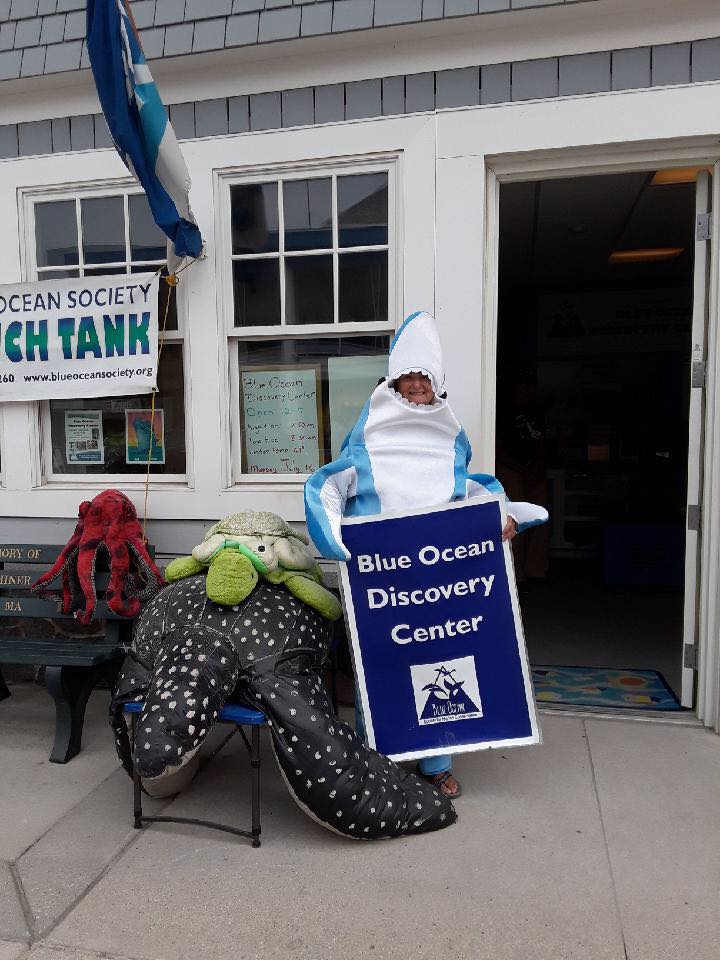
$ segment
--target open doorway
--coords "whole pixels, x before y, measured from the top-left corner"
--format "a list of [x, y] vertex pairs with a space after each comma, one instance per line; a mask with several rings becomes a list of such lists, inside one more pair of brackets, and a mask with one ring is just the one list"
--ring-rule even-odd
[[532, 666], [567, 666], [658, 671], [679, 701], [683, 684], [685, 564], [696, 199], [697, 170], [673, 170], [579, 177], [504, 184], [500, 190], [496, 472], [511, 498], [546, 503], [552, 522], [516, 541], [515, 562]]

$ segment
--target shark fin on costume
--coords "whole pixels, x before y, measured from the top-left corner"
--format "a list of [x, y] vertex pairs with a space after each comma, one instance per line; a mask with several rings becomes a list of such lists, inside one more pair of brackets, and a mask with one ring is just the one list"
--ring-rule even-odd
[[393, 381], [403, 374], [410, 372], [421, 372], [428, 376], [436, 394], [442, 393], [445, 379], [441, 345], [434, 318], [425, 311], [419, 311], [407, 317], [396, 333], [390, 347], [388, 370], [388, 380]]

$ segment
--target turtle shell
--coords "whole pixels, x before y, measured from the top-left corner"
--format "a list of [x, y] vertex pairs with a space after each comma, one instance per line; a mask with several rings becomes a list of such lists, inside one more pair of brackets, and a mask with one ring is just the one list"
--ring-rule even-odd
[[271, 512], [265, 511], [245, 511], [227, 516], [211, 527], [205, 536], [204, 541], [219, 533], [228, 536], [252, 536], [293, 537], [306, 544], [310, 543], [307, 537], [291, 528], [283, 518]]

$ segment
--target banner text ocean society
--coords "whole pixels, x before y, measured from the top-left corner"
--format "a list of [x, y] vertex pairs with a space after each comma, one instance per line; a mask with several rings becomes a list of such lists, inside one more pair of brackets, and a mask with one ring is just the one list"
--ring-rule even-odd
[[[50, 290], [16, 293], [8, 297], [0, 295], [0, 353], [13, 363], [24, 361], [49, 361], [51, 337], [58, 342], [65, 360], [92, 358], [97, 359], [141, 355], [150, 353], [149, 332], [151, 312], [138, 309], [147, 303], [151, 284], [130, 283], [93, 289]], [[83, 314], [83, 309], [107, 309], [112, 311], [95, 316]], [[67, 315], [50, 320], [41, 316], [44, 311], [56, 313], [67, 311]], [[35, 319], [13, 319], [13, 314], [36, 314]]]

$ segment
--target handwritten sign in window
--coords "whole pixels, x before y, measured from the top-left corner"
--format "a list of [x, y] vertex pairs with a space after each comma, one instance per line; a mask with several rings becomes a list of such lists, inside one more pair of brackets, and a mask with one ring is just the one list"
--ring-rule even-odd
[[318, 365], [299, 365], [291, 368], [273, 367], [265, 369], [240, 367], [243, 474], [310, 474], [320, 466], [320, 439], [322, 435], [322, 423], [319, 399], [320, 371]]

